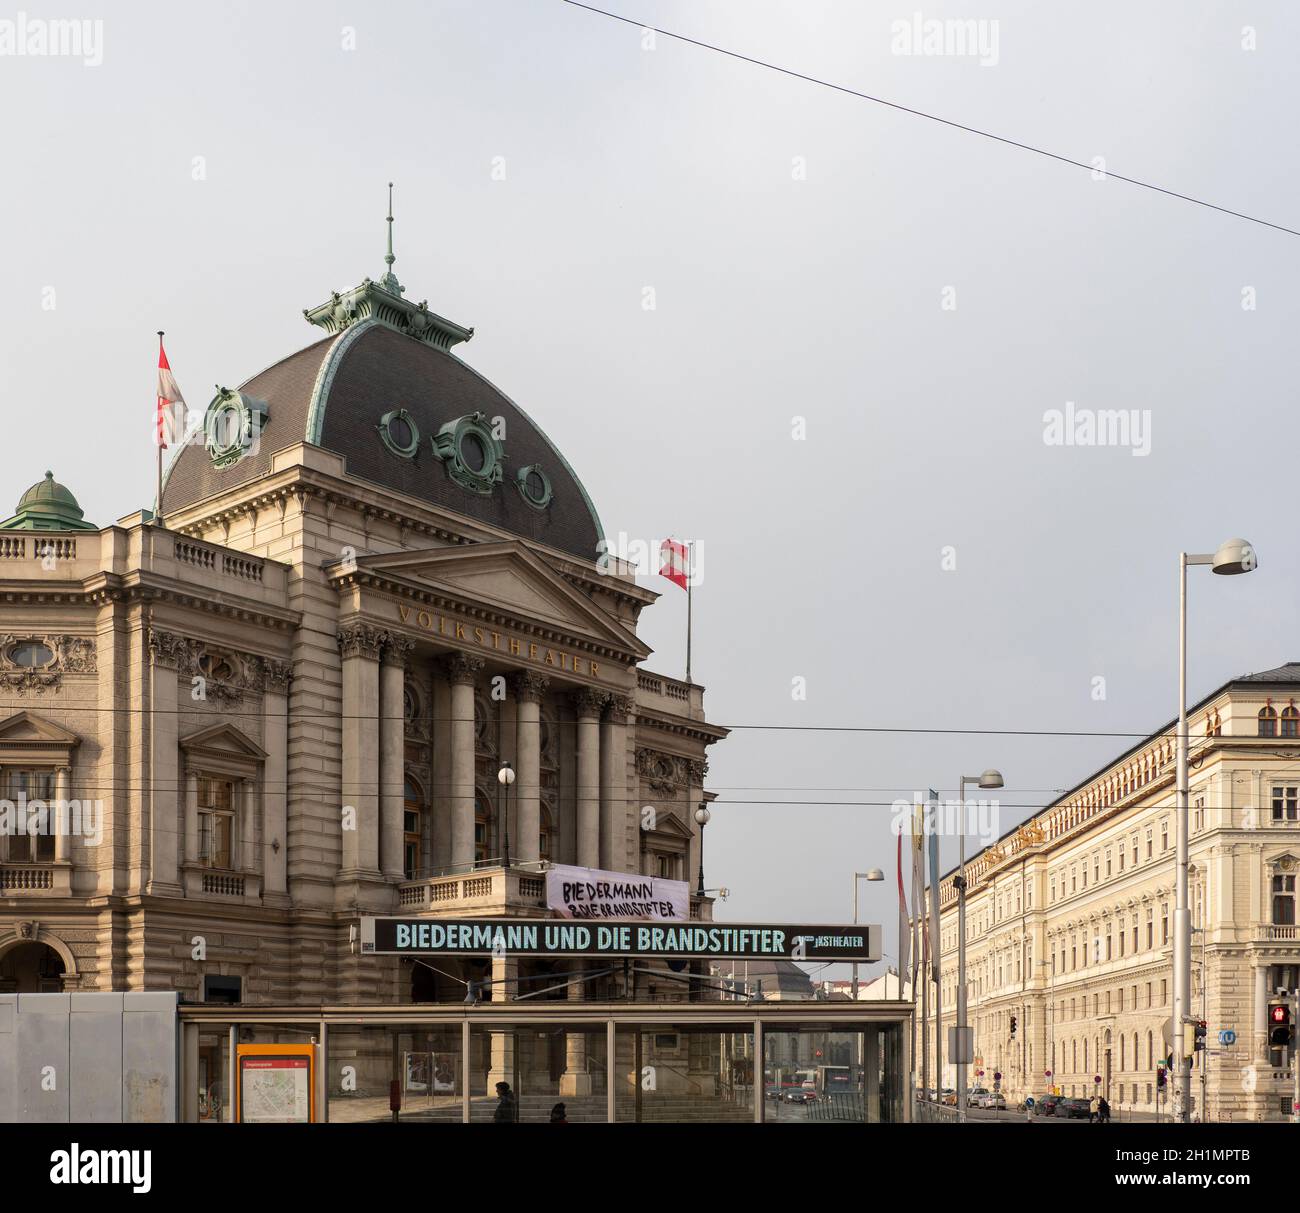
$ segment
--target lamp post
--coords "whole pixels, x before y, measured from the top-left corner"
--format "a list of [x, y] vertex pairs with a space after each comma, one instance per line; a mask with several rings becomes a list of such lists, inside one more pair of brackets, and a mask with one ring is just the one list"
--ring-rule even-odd
[[509, 789], [515, 778], [515, 773], [509, 761], [502, 761], [497, 777], [504, 790], [504, 813], [503, 817], [504, 837], [504, 848], [503, 865], [507, 872], [510, 866], [509, 809]]
[[697, 887], [697, 896], [701, 898], [705, 896], [705, 888], [703, 862], [703, 840], [704, 828], [712, 817], [706, 802], [702, 802], [693, 815], [699, 827], [699, 863]]
[[959, 871], [954, 883], [958, 893], [958, 974], [955, 1040], [956, 1044], [957, 1108], [959, 1122], [965, 1122], [967, 1109], [967, 1064], [966, 1055], [968, 1026], [967, 1018], [966, 935], [966, 881], [964, 871], [965, 857], [966, 807], [965, 788], [968, 783], [974, 783], [981, 789], [996, 789], [1004, 786], [1003, 776], [997, 770], [989, 769], [976, 776], [960, 776], [959, 781]]
[[1177, 1118], [1187, 1124], [1190, 1119], [1191, 1073], [1190, 1059], [1183, 1055], [1183, 1026], [1191, 1012], [1191, 917], [1188, 902], [1188, 731], [1186, 705], [1187, 657], [1187, 569], [1189, 565], [1209, 565], [1215, 574], [1228, 575], [1250, 572], [1258, 565], [1253, 545], [1243, 538], [1225, 540], [1213, 554], [1179, 553], [1179, 613], [1178, 694], [1176, 826], [1176, 900], [1174, 930], [1173, 969], [1174, 999], [1171, 1036], [1173, 1043], [1174, 1086], [1178, 1105]]
[[[858, 925], [858, 889], [859, 881], [864, 879], [872, 882], [883, 881], [885, 875], [881, 869], [871, 869], [866, 872], [855, 872], [853, 886], [853, 924]], [[859, 965], [855, 961], [852, 966], [852, 978], [851, 995], [854, 1002], [858, 1000], [859, 984]]]

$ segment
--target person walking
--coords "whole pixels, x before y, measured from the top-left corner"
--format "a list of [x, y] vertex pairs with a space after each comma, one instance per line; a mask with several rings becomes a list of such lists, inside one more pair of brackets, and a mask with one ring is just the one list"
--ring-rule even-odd
[[1109, 1123], [1111, 1118], [1111, 1110], [1108, 1100], [1102, 1095], [1099, 1101], [1099, 1119], [1101, 1123]]
[[516, 1098], [508, 1082], [500, 1081], [495, 1086], [498, 1102], [493, 1118], [494, 1123], [516, 1123], [518, 1119], [518, 1107]]
[[1100, 1100], [1095, 1094], [1090, 1101], [1089, 1106], [1089, 1123], [1093, 1123], [1099, 1119], [1100, 1109]]

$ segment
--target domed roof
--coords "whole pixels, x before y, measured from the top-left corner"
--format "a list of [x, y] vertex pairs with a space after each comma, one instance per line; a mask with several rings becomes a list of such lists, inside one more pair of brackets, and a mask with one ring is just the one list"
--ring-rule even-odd
[[273, 453], [304, 441], [343, 455], [348, 476], [381, 485], [579, 557], [596, 561], [604, 531], [586, 492], [559, 450], [517, 405], [449, 350], [474, 332], [404, 298], [405, 290], [392, 271], [391, 214], [387, 272], [304, 312], [308, 321], [331, 334], [255, 375], [236, 391], [221, 390], [206, 411], [203, 441], [182, 446], [165, 473], [162, 507], [164, 517], [271, 473]]
[[72, 492], [53, 478], [53, 473], [47, 470], [43, 479], [32, 486], [21, 496], [12, 517], [0, 522], [0, 530], [94, 530], [99, 528], [84, 520], [84, 514]]

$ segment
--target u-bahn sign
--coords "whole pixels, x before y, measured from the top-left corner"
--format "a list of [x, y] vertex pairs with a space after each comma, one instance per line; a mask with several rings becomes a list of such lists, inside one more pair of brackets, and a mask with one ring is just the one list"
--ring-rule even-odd
[[653, 922], [587, 923], [564, 920], [415, 917], [363, 917], [360, 922], [361, 953], [424, 956], [598, 957], [679, 960], [718, 958], [873, 962], [881, 959], [882, 929], [879, 925], [823, 925], [756, 923], [671, 923]]

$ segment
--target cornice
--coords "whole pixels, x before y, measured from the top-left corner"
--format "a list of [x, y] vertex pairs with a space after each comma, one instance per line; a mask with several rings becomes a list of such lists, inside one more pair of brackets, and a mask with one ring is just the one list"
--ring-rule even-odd
[[687, 737], [707, 744], [711, 744], [728, 736], [730, 732], [729, 728], [683, 717], [675, 717], [652, 711], [638, 705], [636, 709], [636, 725], [638, 733], [643, 726], [662, 732]]

